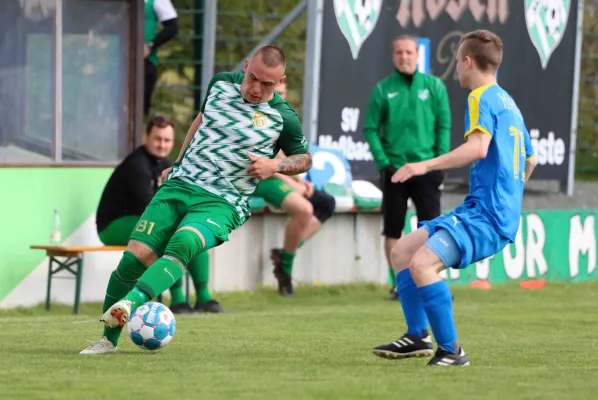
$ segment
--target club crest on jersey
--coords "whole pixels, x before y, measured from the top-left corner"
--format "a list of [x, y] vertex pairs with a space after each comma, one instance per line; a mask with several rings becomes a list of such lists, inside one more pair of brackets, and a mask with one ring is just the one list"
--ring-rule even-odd
[[427, 88], [419, 91], [418, 96], [419, 97], [421, 101], [426, 101], [429, 97], [429, 91]]
[[565, 32], [569, 15], [571, 0], [525, 0], [525, 19], [529, 36], [540, 57], [542, 68], [545, 69], [552, 54], [560, 44]]
[[361, 47], [369, 35], [371, 34], [375, 27], [381, 12], [382, 0], [334, 0], [334, 10], [339, 28], [348, 42], [353, 58], [357, 59]]
[[256, 112], [252, 119], [253, 127], [259, 129], [264, 128], [267, 126], [268, 120], [266, 116], [259, 112]]

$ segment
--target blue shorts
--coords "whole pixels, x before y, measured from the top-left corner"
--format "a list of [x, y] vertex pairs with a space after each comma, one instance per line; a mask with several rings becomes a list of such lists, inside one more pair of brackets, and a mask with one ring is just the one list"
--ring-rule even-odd
[[461, 205], [448, 215], [440, 216], [430, 221], [425, 221], [418, 224], [429, 232], [429, 238], [426, 244], [441, 260], [447, 268], [465, 268], [473, 263], [484, 259], [501, 251], [511, 240], [499, 234], [494, 226], [478, 205]]

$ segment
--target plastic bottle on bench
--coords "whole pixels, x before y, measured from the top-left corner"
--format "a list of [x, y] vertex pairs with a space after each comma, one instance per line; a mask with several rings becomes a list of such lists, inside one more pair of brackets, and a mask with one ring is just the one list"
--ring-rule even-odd
[[53, 226], [51, 232], [51, 236], [50, 240], [52, 245], [56, 245], [60, 244], [61, 240], [60, 220], [60, 216], [58, 210], [59, 209], [54, 209], [53, 224]]

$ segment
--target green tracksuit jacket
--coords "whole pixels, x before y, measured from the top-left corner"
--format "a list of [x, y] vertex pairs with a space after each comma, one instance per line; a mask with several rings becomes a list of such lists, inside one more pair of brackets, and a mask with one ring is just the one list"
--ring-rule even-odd
[[364, 123], [364, 135], [377, 166], [380, 170], [390, 165], [399, 168], [406, 163], [419, 162], [447, 153], [450, 149], [451, 114], [446, 88], [441, 80], [433, 76], [416, 72], [411, 79], [396, 71], [378, 83], [372, 91]]

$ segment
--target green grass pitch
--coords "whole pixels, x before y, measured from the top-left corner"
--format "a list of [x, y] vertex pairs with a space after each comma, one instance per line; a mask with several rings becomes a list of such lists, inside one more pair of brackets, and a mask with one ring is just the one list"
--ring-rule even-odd
[[501, 399], [598, 399], [598, 284], [549, 284], [542, 290], [526, 291], [513, 284], [486, 291], [466, 288], [452, 288], [459, 339], [470, 357], [471, 366], [466, 368], [427, 368], [425, 358], [394, 361], [380, 359], [371, 354], [371, 347], [396, 339], [405, 329], [399, 303], [386, 300], [386, 288], [380, 286], [320, 287], [298, 287], [296, 299], [283, 299], [269, 289], [254, 293], [221, 294], [217, 298], [234, 313], [223, 315], [177, 316], [177, 332], [169, 347], [157, 352], [148, 352], [135, 347], [124, 332], [117, 355], [81, 356], [78, 352], [100, 336], [102, 325], [98, 322], [101, 307], [96, 304], [84, 305], [81, 316], [72, 316], [70, 306], [56, 307], [48, 314], [42, 308], [0, 311], [0, 399], [296, 399]]

